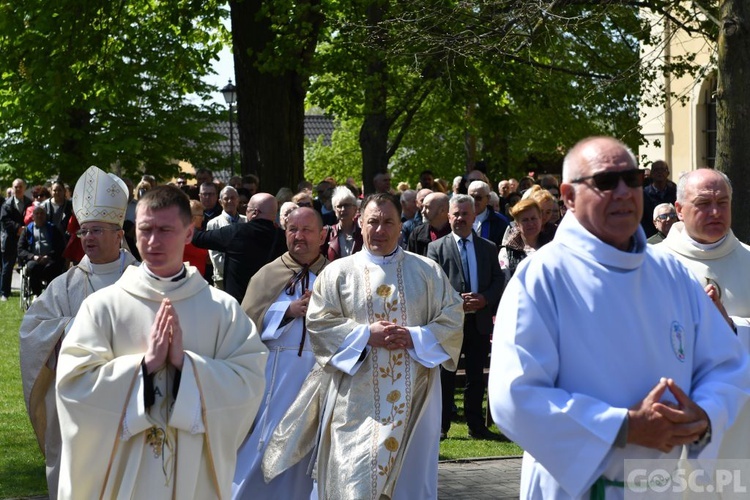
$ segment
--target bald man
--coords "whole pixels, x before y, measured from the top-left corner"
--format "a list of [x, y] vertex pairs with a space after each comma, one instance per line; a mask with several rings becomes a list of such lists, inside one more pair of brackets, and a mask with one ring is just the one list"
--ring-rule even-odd
[[625, 469], [627, 459], [670, 459], [675, 465], [685, 447], [689, 458], [716, 458], [717, 445], [748, 399], [750, 376], [747, 356], [727, 323], [686, 268], [673, 257], [647, 244], [640, 222], [643, 208], [643, 175], [631, 150], [619, 141], [608, 137], [591, 137], [573, 147], [564, 160], [561, 193], [568, 210], [553, 240], [520, 264], [501, 298], [494, 329], [489, 384], [489, 400], [493, 418], [504, 433], [525, 450], [520, 498], [627, 498], [631, 483]]
[[700, 282], [745, 346], [750, 350], [750, 246], [740, 242], [731, 230], [731, 215], [732, 187], [726, 175], [718, 171], [710, 169], [699, 169], [684, 175], [678, 182], [675, 207], [679, 221], [673, 224], [668, 235], [660, 247], [669, 251], [688, 267]]
[[209, 231], [195, 231], [192, 242], [196, 247], [225, 252], [224, 275], [224, 283], [225, 291], [234, 297], [238, 302], [242, 301], [250, 279], [260, 268], [283, 254], [287, 250], [283, 230], [277, 227], [275, 222], [278, 206], [275, 197], [267, 193], [256, 193], [248, 203], [247, 214], [249, 218], [247, 223], [235, 224]]
[[429, 243], [449, 234], [451, 230], [448, 220], [449, 197], [443, 193], [430, 193], [424, 199], [422, 206], [422, 214], [425, 222], [415, 228], [409, 237], [407, 247], [408, 251], [424, 256], [426, 256]]

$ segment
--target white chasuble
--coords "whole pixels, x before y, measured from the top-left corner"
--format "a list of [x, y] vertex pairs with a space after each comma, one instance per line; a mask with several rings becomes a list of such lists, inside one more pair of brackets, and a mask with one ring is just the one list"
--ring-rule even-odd
[[[366, 250], [328, 264], [316, 281], [307, 316], [310, 340], [318, 364], [303, 385], [295, 402], [279, 424], [264, 457], [263, 468], [267, 481], [300, 459], [314, 447], [313, 477], [317, 480], [319, 498], [379, 499], [406, 496], [417, 498], [436, 497], [440, 410], [439, 364], [454, 370], [461, 348], [463, 315], [461, 298], [451, 286], [443, 272], [433, 261], [399, 250], [387, 257], [370, 255]], [[379, 321], [388, 321], [409, 328], [414, 345], [413, 349], [391, 350], [369, 346], [369, 325]], [[408, 480], [396, 484], [401, 473], [408, 475]]]

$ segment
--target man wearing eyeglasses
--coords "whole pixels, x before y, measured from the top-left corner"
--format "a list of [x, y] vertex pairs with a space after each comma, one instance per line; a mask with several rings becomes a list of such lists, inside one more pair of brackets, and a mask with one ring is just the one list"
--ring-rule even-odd
[[628, 493], [625, 459], [672, 459], [675, 467], [684, 445], [689, 457], [713, 458], [724, 431], [732, 424], [750, 393], [749, 359], [726, 322], [687, 269], [673, 257], [648, 245], [641, 225], [644, 174], [631, 151], [615, 138], [593, 137], [577, 143], [565, 157], [560, 191], [568, 210], [552, 241], [520, 264], [501, 298], [494, 330], [489, 386], [489, 402], [494, 420], [503, 432], [525, 450], [521, 488], [521, 498], [621, 498]]
[[676, 197], [676, 184], [669, 179], [669, 167], [667, 163], [661, 159], [652, 163], [650, 170], [651, 183], [643, 188], [644, 206], [644, 213], [641, 222], [647, 237], [657, 234], [658, 228], [655, 223], [649, 218], [657, 206], [663, 203], [669, 203], [674, 204]]
[[120, 178], [91, 166], [76, 183], [73, 198], [73, 209], [81, 228], [75, 235], [80, 238], [85, 255], [78, 264], [50, 282], [46, 290], [32, 304], [22, 320], [20, 331], [20, 355], [24, 394], [28, 412], [40, 446], [45, 458], [49, 496], [56, 499], [59, 473], [61, 439], [55, 400], [54, 384], [58, 353], [63, 337], [77, 314], [84, 299], [95, 292], [116, 282], [128, 266], [137, 265], [135, 258], [126, 250], [121, 249], [123, 234], [122, 227], [128, 202], [128, 188]]
[[675, 207], [670, 203], [663, 203], [656, 206], [653, 211], [653, 222], [658, 232], [648, 238], [647, 243], [652, 244], [656, 244], [662, 242], [667, 236], [672, 226], [678, 219]]

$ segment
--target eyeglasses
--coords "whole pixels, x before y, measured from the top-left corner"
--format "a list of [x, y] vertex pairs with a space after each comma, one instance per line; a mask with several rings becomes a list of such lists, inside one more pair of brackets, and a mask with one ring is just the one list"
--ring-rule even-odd
[[675, 213], [670, 213], [668, 214], [661, 214], [656, 216], [656, 219], [660, 221], [675, 220], [679, 219]]
[[342, 204], [335, 206], [335, 208], [340, 210], [344, 210], [350, 207], [352, 207], [355, 205], [353, 204], [345, 203], [347, 204]]
[[615, 189], [618, 186], [620, 178], [624, 181], [627, 187], [632, 188], [642, 187], [646, 171], [638, 169], [629, 169], [631, 170], [601, 172], [593, 175], [579, 178], [569, 181], [572, 183], [582, 183], [587, 180], [592, 180], [594, 187], [600, 191], [607, 191]]
[[77, 238], [84, 238], [90, 234], [96, 237], [100, 236], [106, 231], [119, 231], [119, 228], [112, 228], [95, 227], [88, 229], [81, 229], [76, 232]]

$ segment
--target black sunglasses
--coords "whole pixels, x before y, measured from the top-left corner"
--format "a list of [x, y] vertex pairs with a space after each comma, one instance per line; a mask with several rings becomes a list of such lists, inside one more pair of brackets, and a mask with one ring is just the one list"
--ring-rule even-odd
[[601, 172], [593, 175], [579, 178], [569, 181], [572, 183], [581, 183], [587, 180], [592, 180], [595, 188], [601, 191], [607, 191], [615, 189], [618, 185], [621, 178], [629, 188], [633, 188], [642, 187], [645, 176], [645, 171], [638, 169], [629, 169], [631, 170]]

